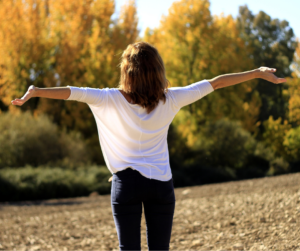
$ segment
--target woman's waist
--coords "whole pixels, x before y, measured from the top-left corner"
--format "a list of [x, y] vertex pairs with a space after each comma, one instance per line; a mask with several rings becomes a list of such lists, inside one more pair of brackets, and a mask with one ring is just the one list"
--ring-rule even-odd
[[161, 181], [167, 181], [171, 179], [172, 178], [172, 174], [169, 165], [161, 166], [149, 166], [131, 165], [115, 172], [112, 174], [116, 175], [121, 178], [123, 177], [132, 176], [142, 175], [143, 176], [150, 179], [155, 179]]

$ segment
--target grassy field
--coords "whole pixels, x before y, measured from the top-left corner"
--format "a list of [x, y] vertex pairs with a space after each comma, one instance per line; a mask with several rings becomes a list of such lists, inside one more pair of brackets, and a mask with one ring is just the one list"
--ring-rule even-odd
[[[300, 173], [257, 179], [176, 189], [176, 207], [171, 244], [171, 250], [300, 250], [300, 236], [299, 232], [300, 226]], [[118, 243], [110, 206], [110, 195], [66, 199], [0, 204], [0, 249], [17, 250], [118, 250]], [[146, 233], [144, 217], [142, 223], [142, 246], [146, 251]]]

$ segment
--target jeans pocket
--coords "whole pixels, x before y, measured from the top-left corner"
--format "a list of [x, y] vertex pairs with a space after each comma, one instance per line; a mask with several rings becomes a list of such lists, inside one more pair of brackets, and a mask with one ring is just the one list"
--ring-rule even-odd
[[134, 199], [135, 197], [135, 181], [134, 177], [128, 177], [128, 176], [120, 178], [116, 176], [115, 176], [113, 180], [113, 193], [115, 194], [112, 194], [113, 198], [112, 198], [114, 202], [123, 203], [127, 203]]

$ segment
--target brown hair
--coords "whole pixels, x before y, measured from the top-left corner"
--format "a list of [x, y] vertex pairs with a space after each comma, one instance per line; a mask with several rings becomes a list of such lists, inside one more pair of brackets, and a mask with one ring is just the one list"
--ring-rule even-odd
[[130, 44], [123, 53], [120, 66], [121, 70], [121, 75], [119, 84], [119, 88], [127, 94], [129, 95], [133, 102], [147, 109], [147, 113], [150, 113], [158, 104], [160, 100], [166, 101], [166, 94], [169, 83], [165, 75], [165, 69], [163, 61], [156, 48], [145, 42], [139, 42], [134, 44]]

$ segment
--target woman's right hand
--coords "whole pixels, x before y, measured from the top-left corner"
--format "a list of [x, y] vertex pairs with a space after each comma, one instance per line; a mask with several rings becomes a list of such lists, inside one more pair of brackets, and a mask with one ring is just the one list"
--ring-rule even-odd
[[21, 106], [32, 97], [34, 97], [34, 95], [37, 89], [34, 85], [31, 85], [28, 89], [24, 96], [22, 98], [13, 100], [10, 102], [14, 105], [16, 105]]

